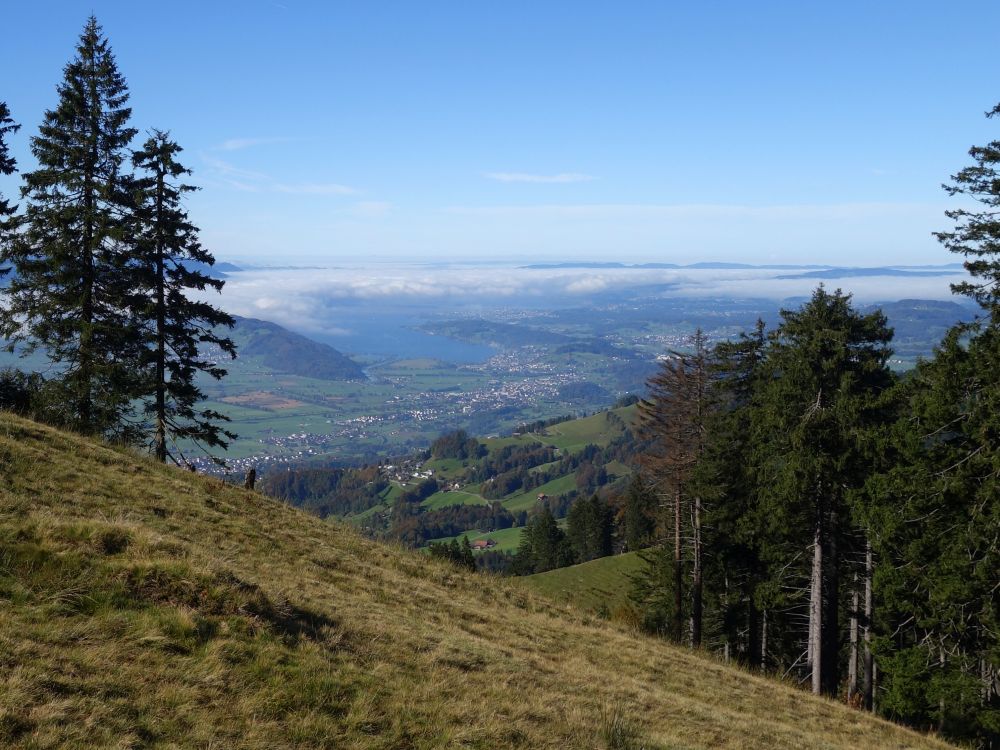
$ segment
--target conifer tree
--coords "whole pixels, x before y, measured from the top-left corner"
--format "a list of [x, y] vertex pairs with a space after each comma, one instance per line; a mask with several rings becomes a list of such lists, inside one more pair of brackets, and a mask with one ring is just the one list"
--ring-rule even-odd
[[515, 559], [517, 573], [524, 574], [542, 572], [572, 564], [572, 554], [567, 545], [565, 534], [559, 527], [547, 504], [542, 505], [530, 519], [522, 532], [517, 555]]
[[[11, 117], [9, 109], [5, 102], [0, 101], [0, 175], [10, 176], [16, 172], [16, 161], [10, 154], [6, 140], [9, 134], [16, 133], [20, 127]], [[7, 198], [0, 191], [0, 253], [8, 239], [8, 235], [13, 229], [12, 218], [16, 210], [16, 206], [12, 206]], [[0, 268], [0, 276], [4, 275], [4, 270]]]
[[[989, 312], [995, 323], [1000, 323], [1000, 169], [1000, 141], [994, 140], [984, 146], [974, 146], [968, 151], [974, 163], [952, 176], [952, 183], [943, 187], [951, 196], [958, 195], [970, 198], [984, 206], [984, 210], [962, 208], [946, 211], [946, 216], [957, 223], [951, 231], [935, 233], [939, 241], [949, 250], [966, 258], [964, 265], [973, 280], [951, 285], [954, 292], [968, 296], [976, 301]], [[1000, 115], [1000, 103], [985, 115], [992, 118]]]
[[567, 515], [567, 527], [566, 536], [578, 562], [584, 562], [612, 554], [612, 520], [610, 508], [596, 493], [589, 498], [580, 499], [573, 503]]
[[649, 545], [653, 540], [655, 529], [656, 498], [654, 494], [642, 478], [641, 474], [637, 472], [631, 480], [625, 500], [624, 519], [624, 528], [625, 546], [628, 551], [633, 551], [641, 549]]
[[184, 195], [197, 189], [178, 181], [191, 172], [176, 160], [182, 149], [163, 132], [154, 130], [141, 149], [132, 154], [133, 164], [141, 174], [134, 181], [138, 243], [138, 254], [132, 271], [135, 279], [133, 305], [141, 321], [145, 343], [142, 386], [146, 415], [153, 420], [153, 452], [158, 460], [181, 463], [182, 456], [167, 445], [182, 439], [207, 447], [225, 447], [234, 436], [217, 423], [229, 420], [216, 410], [196, 408], [203, 396], [194, 379], [201, 372], [219, 380], [227, 372], [205, 353], [206, 347], [217, 347], [218, 353], [236, 357], [233, 341], [216, 333], [219, 326], [233, 327], [232, 317], [208, 303], [188, 298], [188, 291], [221, 290], [225, 282], [207, 275], [201, 269], [214, 265], [214, 257], [199, 244], [197, 227], [191, 223], [182, 204]]
[[640, 438], [648, 442], [649, 447], [641, 457], [647, 476], [651, 477], [657, 492], [666, 497], [671, 511], [674, 583], [672, 587], [675, 604], [673, 631], [675, 640], [682, 639], [684, 604], [684, 541], [690, 542], [691, 584], [690, 632], [692, 645], [701, 643], [703, 598], [702, 511], [701, 497], [690, 491], [688, 483], [704, 444], [709, 408], [709, 360], [704, 335], [698, 329], [693, 340], [693, 354], [672, 352], [663, 362], [659, 372], [648, 381], [649, 395], [638, 405]]
[[869, 459], [859, 448], [859, 434], [877, 422], [879, 399], [894, 381], [886, 365], [892, 333], [881, 311], [862, 316], [852, 309], [850, 295], [826, 292], [821, 286], [799, 311], [782, 311], [782, 323], [771, 337], [754, 438], [755, 463], [760, 469], [755, 479], [761, 498], [759, 511], [768, 546], [763, 553], [770, 558], [771, 570], [793, 575], [798, 571], [809, 594], [807, 652], [814, 693], [836, 694], [839, 678], [841, 572], [857, 527], [852, 522], [851, 493], [863, 487], [872, 471]]
[[760, 385], [767, 341], [763, 322], [759, 321], [754, 331], [735, 340], [719, 342], [712, 351], [713, 373], [711, 391], [711, 410], [705, 447], [692, 473], [691, 486], [705, 502], [707, 603], [715, 622], [715, 631], [709, 635], [721, 649], [726, 658], [734, 658], [745, 664], [763, 668], [767, 663], [765, 623], [767, 618], [766, 598], [761, 588], [765, 575], [761, 552], [764, 541], [758, 527], [758, 495], [752, 469], [754, 410], [754, 396]]
[[38, 135], [31, 139], [31, 149], [40, 167], [25, 174], [22, 196], [28, 199], [20, 240], [4, 249], [4, 259], [17, 269], [8, 289], [0, 334], [16, 344], [24, 343], [26, 353], [40, 348], [60, 369], [64, 398], [64, 422], [80, 431], [129, 437], [130, 430], [125, 418], [133, 395], [131, 366], [136, 360], [139, 343], [126, 303], [129, 281], [126, 269], [132, 249], [128, 235], [131, 208], [122, 165], [135, 130], [129, 126], [128, 89], [96, 18], [90, 17], [80, 38], [75, 58], [66, 65], [56, 107], [46, 113]]
[[875, 582], [882, 610], [876, 647], [881, 676], [880, 709], [893, 718], [935, 729], [957, 739], [1000, 742], [1000, 513], [996, 475], [1000, 451], [996, 405], [1000, 390], [992, 373], [1000, 362], [1000, 336], [992, 325], [969, 343], [962, 342], [963, 328], [955, 328], [939, 346], [932, 361], [921, 363], [903, 388], [905, 417], [895, 424], [891, 440], [892, 467], [879, 477], [878, 493], [885, 501], [872, 512], [872, 542], [879, 559]]

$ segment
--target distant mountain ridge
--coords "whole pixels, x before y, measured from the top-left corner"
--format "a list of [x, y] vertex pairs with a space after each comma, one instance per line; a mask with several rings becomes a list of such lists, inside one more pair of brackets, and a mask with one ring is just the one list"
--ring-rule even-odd
[[719, 261], [705, 261], [688, 264], [681, 264], [658, 262], [641, 263], [568, 261], [563, 262], [532, 264], [518, 267], [524, 270], [587, 269], [630, 269], [635, 270], [656, 269], [741, 270], [801, 270], [809, 273], [776, 277], [782, 279], [805, 278], [841, 278], [853, 276], [887, 275], [910, 276], [929, 276], [960, 272], [962, 268], [962, 263], [908, 266], [898, 265], [867, 268], [859, 267], [840, 267], [829, 264], [754, 264]]
[[833, 279], [882, 276], [899, 277], [936, 277], [944, 275], [951, 275], [963, 273], [963, 269], [949, 266], [937, 268], [933, 270], [914, 270], [891, 267], [851, 268], [833, 268], [810, 271], [798, 274], [783, 275], [774, 277], [781, 280], [798, 279]]

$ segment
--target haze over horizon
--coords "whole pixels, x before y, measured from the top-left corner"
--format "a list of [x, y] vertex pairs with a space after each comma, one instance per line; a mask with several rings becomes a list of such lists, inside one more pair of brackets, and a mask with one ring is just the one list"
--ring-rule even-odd
[[[153, 6], [96, 0], [87, 6], [62, 1], [5, 8], [11, 33], [0, 51], [0, 66], [11, 72], [2, 93], [23, 130], [10, 140], [22, 171], [34, 167], [29, 147], [88, 12], [100, 20], [131, 88], [134, 126], [170, 129], [202, 190], [190, 200], [190, 214], [216, 257], [273, 264], [415, 259], [540, 261], [613, 260], [676, 262], [825, 263], [840, 265], [939, 264], [953, 261], [930, 234], [950, 226], [942, 211], [957, 205], [939, 186], [967, 162], [968, 147], [994, 138], [995, 125], [981, 115], [994, 105], [999, 68], [991, 36], [1000, 8], [988, 2], [863, 4], [855, 1], [819, 8], [784, 2], [756, 8], [728, 2], [708, 8], [644, 2], [613, 8], [594, 3], [505, 3], [502, 9], [458, 4], [374, 6], [262, 1], [231, 7], [180, 2], [166, 18]], [[16, 195], [17, 176], [0, 180], [0, 190]]]

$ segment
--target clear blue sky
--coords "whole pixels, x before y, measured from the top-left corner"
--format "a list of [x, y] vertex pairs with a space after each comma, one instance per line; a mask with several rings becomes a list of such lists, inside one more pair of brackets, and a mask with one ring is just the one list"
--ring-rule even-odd
[[342, 262], [356, 258], [698, 260], [837, 262], [850, 264], [951, 262], [928, 233], [948, 226], [941, 212], [950, 203], [939, 185], [966, 163], [968, 146], [996, 138], [1000, 125], [982, 116], [1000, 97], [1000, 55], [996, 54], [1000, 7], [996, 2], [702, 2], [304, 2], [299, 0], [153, 3], [149, 2], [5, 2], [0, 93], [24, 127], [13, 145], [24, 166], [30, 165], [28, 139], [36, 130], [89, 12], [98, 15], [131, 87], [135, 126], [171, 129], [203, 189], [189, 204], [206, 244], [221, 258], [269, 262]]

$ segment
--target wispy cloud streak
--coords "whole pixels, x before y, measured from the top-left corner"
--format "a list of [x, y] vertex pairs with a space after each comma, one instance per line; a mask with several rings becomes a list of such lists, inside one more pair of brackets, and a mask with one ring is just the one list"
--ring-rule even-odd
[[216, 147], [217, 150], [226, 151], [237, 151], [257, 146], [264, 145], [289, 142], [292, 139], [284, 137], [260, 137], [256, 138], [235, 138], [226, 140]]
[[515, 172], [491, 172], [483, 174], [486, 178], [504, 183], [531, 183], [554, 184], [564, 184], [586, 182], [596, 180], [594, 176], [581, 173], [561, 173], [550, 175], [546, 175]]

